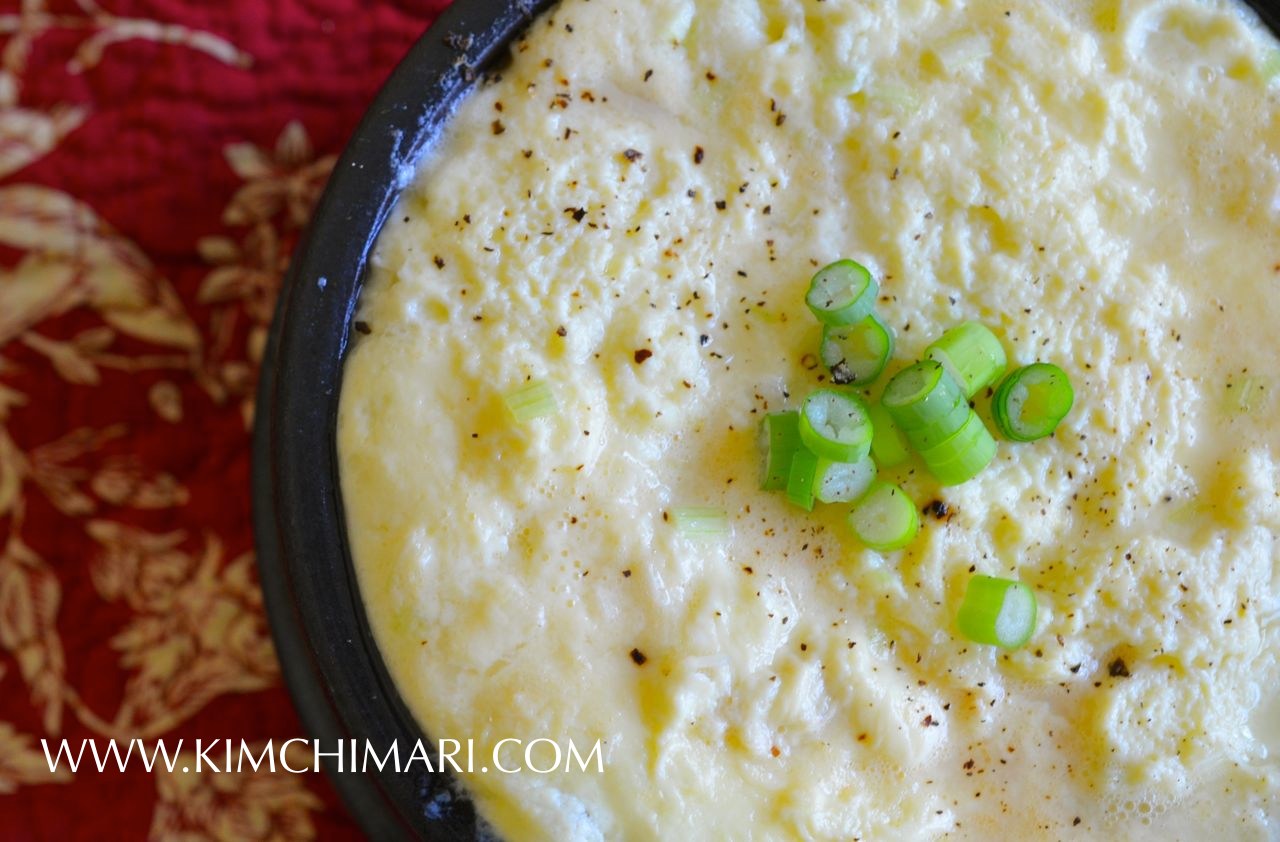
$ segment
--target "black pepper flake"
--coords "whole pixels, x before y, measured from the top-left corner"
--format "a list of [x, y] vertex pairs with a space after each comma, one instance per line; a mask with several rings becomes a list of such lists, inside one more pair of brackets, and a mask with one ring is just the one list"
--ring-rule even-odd
[[587, 213], [587, 211], [583, 208], [568, 207], [564, 209], [564, 213], [571, 215], [574, 221], [580, 223]]
[[923, 512], [931, 515], [939, 520], [943, 520], [947, 518], [950, 512], [949, 506], [943, 501], [939, 499], [934, 499], [924, 507]]
[[556, 329], [556, 335], [562, 338], [567, 336], [567, 329], [562, 325]]
[[1116, 657], [1108, 666], [1108, 672], [1111, 677], [1124, 677], [1126, 678], [1130, 676], [1130, 672], [1125, 662], [1122, 658]]
[[715, 206], [717, 210], [722, 211], [726, 209], [727, 205], [727, 201], [722, 199], [715, 201]]
[[704, 158], [704, 149], [700, 146], [695, 146], [693, 157], [693, 161], [696, 165], [700, 165]]
[[848, 365], [846, 360], [842, 359], [830, 368], [832, 382], [838, 385], [845, 385], [854, 382], [857, 378]]
[[526, 150], [522, 150], [522, 156], [527, 159], [531, 158], [533, 154], [533, 150], [529, 149], [524, 149]]
[[633, 648], [630, 653], [630, 657], [637, 666], [641, 666], [646, 663], [647, 657], [637, 648]]
[[632, 575], [632, 571], [629, 569], [625, 569], [621, 572], [624, 578], [628, 578]]
[[709, 344], [710, 340], [710, 336], [702, 333], [699, 337], [699, 345], [703, 347]]
[[[1082, 820], [1080, 817], [1074, 817], [1072, 824], [1073, 826], [1077, 826], [1081, 824]], [[1010, 12], [1005, 12], [1006, 16], [1008, 16]]]
[[646, 348], [642, 348], [635, 351], [633, 356], [636, 364], [642, 364], [653, 355], [652, 351]]
[[633, 162], [643, 157], [643, 153], [632, 148], [628, 148], [622, 153], [628, 162]]
[[491, 125], [492, 133], [495, 135], [502, 135], [505, 131], [505, 127], [500, 120], [495, 119]]
[[435, 265], [438, 269], [442, 269], [446, 266], [444, 259], [437, 254], [433, 259]]
[[353, 326], [357, 333], [364, 335], [368, 335], [372, 333], [372, 330], [370, 326], [367, 322], [358, 320], [354, 322]]
[[779, 112], [775, 120], [775, 126], [780, 127], [784, 124], [787, 118], [787, 114]]
[[643, 81], [647, 82], [652, 76], [654, 72], [652, 69], [647, 69], [643, 77]]

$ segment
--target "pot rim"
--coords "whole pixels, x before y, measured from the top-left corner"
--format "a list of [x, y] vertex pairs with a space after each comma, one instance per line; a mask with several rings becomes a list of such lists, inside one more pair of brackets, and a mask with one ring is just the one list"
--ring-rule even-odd
[[[396, 741], [402, 753], [426, 738], [395, 689], [369, 627], [347, 541], [336, 453], [336, 420], [344, 357], [369, 256], [384, 220], [415, 173], [417, 162], [438, 138], [460, 101], [475, 87], [485, 70], [507, 55], [506, 47], [551, 0], [456, 0], [422, 35], [384, 84], [338, 160], [283, 283], [261, 370], [253, 435], [253, 520], [260, 580], [282, 674], [307, 732], [328, 752], [347, 739], [368, 740], [381, 755]], [[365, 832], [374, 839], [416, 837], [429, 840], [494, 839], [451, 774], [443, 771], [344, 770], [336, 757], [324, 757], [331, 781]]]

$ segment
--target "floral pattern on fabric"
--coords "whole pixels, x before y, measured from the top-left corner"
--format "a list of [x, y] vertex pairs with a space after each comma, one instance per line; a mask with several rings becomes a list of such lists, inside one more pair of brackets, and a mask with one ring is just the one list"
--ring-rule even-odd
[[43, 739], [54, 753], [64, 737], [73, 751], [85, 740], [232, 740], [259, 747], [303, 735], [280, 677], [258, 586], [249, 516], [249, 435], [259, 366], [283, 273], [343, 145], [382, 80], [445, 2], [201, 3], [173, 0], [0, 0], [0, 839], [299, 840], [359, 837], [323, 775], [267, 771], [97, 771], [90, 763], [49, 771]]

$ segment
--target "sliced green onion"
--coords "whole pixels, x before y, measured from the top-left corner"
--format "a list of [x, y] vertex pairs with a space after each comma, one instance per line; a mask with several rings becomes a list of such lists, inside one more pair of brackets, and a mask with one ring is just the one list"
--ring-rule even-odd
[[962, 413], [958, 411], [948, 415], [944, 422], [919, 430], [910, 432], [906, 434], [911, 447], [919, 453], [931, 452], [939, 445], [947, 442], [955, 437], [969, 421], [972, 410]]
[[854, 463], [836, 462], [825, 459], [819, 461], [814, 493], [817, 500], [822, 503], [851, 502], [858, 500], [870, 488], [877, 474], [877, 466], [869, 455]]
[[1266, 383], [1259, 377], [1247, 376], [1237, 381], [1229, 381], [1226, 385], [1226, 408], [1232, 412], [1244, 414], [1250, 413], [1259, 407], [1265, 399]]
[[848, 96], [858, 92], [862, 88], [867, 72], [864, 66], [860, 68], [826, 75], [821, 81], [821, 91], [828, 96]]
[[993, 419], [1001, 433], [1010, 440], [1028, 442], [1051, 435], [1073, 405], [1074, 393], [1067, 374], [1054, 364], [1036, 363], [1016, 370], [1008, 375], [997, 389], [992, 402]]
[[818, 319], [825, 324], [836, 325], [849, 325], [858, 323], [871, 314], [878, 294], [878, 284], [867, 269], [854, 261], [846, 259], [834, 262], [821, 269], [812, 277], [806, 299], [807, 304]]
[[761, 487], [765, 490], [783, 489], [787, 487], [793, 457], [796, 452], [804, 447], [799, 434], [799, 413], [795, 411], [767, 414], [761, 426], [762, 447], [765, 452], [764, 467]]
[[987, 38], [980, 34], [972, 32], [953, 37], [944, 42], [933, 50], [935, 56], [947, 73], [953, 74], [970, 64], [983, 60], [990, 54], [991, 48]]
[[873, 436], [871, 446], [871, 453], [878, 465], [886, 468], [895, 466], [905, 461], [909, 456], [906, 439], [885, 408], [879, 402], [869, 405], [868, 410], [873, 426]]
[[889, 83], [881, 83], [867, 90], [868, 99], [888, 105], [908, 114], [918, 111], [920, 107], [920, 98], [914, 89], [906, 86]]
[[858, 396], [831, 389], [820, 389], [810, 394], [802, 403], [799, 422], [799, 434], [806, 447], [815, 453], [834, 461], [857, 462], [869, 453], [873, 429], [866, 406]]
[[1280, 49], [1272, 49], [1259, 68], [1259, 75], [1264, 82], [1269, 82], [1276, 77], [1280, 75]]
[[941, 337], [926, 349], [926, 357], [940, 363], [962, 388], [966, 398], [972, 398], [980, 391], [998, 380], [1005, 370], [1007, 363], [1006, 354], [998, 338], [985, 326], [977, 322], [967, 322], [945, 332]]
[[729, 534], [729, 524], [726, 512], [722, 508], [708, 507], [679, 507], [671, 510], [671, 516], [677, 532], [683, 536], [697, 538], [719, 537]]
[[1000, 153], [1006, 142], [1006, 133], [998, 122], [990, 116], [982, 115], [975, 119], [971, 125], [971, 130], [980, 147], [986, 155], [994, 157]]
[[954, 435], [931, 447], [920, 451], [920, 455], [932, 475], [944, 486], [958, 485], [971, 479], [988, 466], [994, 457], [997, 449], [996, 442], [978, 415], [970, 410], [968, 419]]
[[971, 578], [957, 616], [957, 626], [961, 633], [973, 641], [1009, 649], [1020, 647], [1028, 641], [1035, 629], [1037, 605], [1034, 593], [1025, 585], [1016, 581], [978, 574]]
[[560, 409], [549, 383], [538, 379], [510, 391], [504, 395], [504, 401], [517, 422], [524, 423], [538, 418], [556, 414]]
[[807, 510], [813, 510], [817, 472], [820, 459], [817, 455], [803, 448], [795, 452], [792, 461], [786, 491], [788, 499], [793, 503]]
[[880, 401], [899, 428], [910, 437], [916, 432], [929, 431], [935, 436], [948, 435], [959, 429], [967, 418], [970, 408], [961, 388], [938, 362], [926, 359], [901, 370], [888, 383]]
[[893, 353], [894, 341], [892, 331], [873, 314], [853, 325], [824, 325], [819, 357], [831, 372], [832, 382], [839, 384], [857, 383], [861, 384], [873, 382], [883, 371]]
[[880, 551], [888, 551], [902, 548], [914, 539], [920, 527], [919, 517], [914, 503], [902, 489], [895, 485], [887, 483], [876, 483], [872, 488], [854, 507], [849, 517], [850, 524], [856, 536], [869, 548]]

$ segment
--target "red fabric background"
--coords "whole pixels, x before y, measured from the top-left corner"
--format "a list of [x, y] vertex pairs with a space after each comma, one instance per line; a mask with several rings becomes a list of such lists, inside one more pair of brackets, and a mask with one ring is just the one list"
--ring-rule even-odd
[[[282, 741], [302, 733], [271, 652], [251, 555], [248, 422], [262, 335], [288, 254], [329, 169], [383, 78], [447, 0], [231, 0], [215, 3], [150, 0], [0, 0], [0, 433], [0, 839], [339, 839], [359, 836], [323, 775], [172, 776], [141, 771], [49, 775], [39, 739], [121, 736]], [[122, 36], [95, 54], [94, 47], [112, 33]]]

